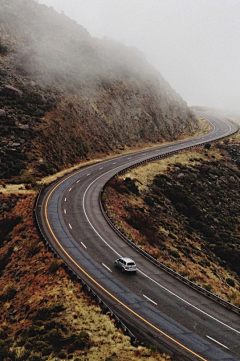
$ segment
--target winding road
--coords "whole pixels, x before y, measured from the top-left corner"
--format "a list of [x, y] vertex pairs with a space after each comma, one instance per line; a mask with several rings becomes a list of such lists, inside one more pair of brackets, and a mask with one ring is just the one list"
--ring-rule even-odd
[[[199, 113], [207, 119], [212, 125], [212, 129], [208, 134], [184, 141], [180, 141], [148, 150], [117, 157], [82, 168], [53, 183], [41, 193], [36, 206], [36, 216], [43, 235], [54, 250], [75, 273], [84, 280], [129, 328], [134, 334], [139, 335], [172, 355], [179, 360], [206, 360], [211, 361], [240, 360], [240, 316], [203, 295], [180, 281], [164, 271], [130, 246], [114, 232], [103, 216], [100, 206], [99, 198], [104, 185], [112, 176], [125, 168], [149, 159], [218, 139], [236, 132], [238, 128], [235, 124], [223, 117]], [[114, 260], [121, 256], [127, 256], [134, 259], [138, 267], [137, 275], [123, 274], [114, 267]]]

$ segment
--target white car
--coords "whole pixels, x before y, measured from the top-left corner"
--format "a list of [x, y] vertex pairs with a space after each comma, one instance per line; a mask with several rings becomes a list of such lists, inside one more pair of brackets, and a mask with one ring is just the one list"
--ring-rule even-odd
[[137, 269], [137, 267], [134, 261], [131, 259], [127, 257], [121, 257], [123, 258], [116, 259], [115, 262], [115, 266], [121, 269], [122, 272], [132, 272], [136, 273]]

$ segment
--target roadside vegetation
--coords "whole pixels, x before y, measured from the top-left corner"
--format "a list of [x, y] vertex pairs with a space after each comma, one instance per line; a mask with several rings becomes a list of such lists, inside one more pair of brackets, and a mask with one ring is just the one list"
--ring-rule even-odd
[[63, 360], [84, 361], [123, 361], [136, 360], [163, 361], [170, 360], [169, 356], [157, 352], [156, 347], [152, 345], [145, 346], [141, 344], [132, 347], [129, 338], [117, 327], [113, 318], [108, 314], [104, 314], [99, 305], [86, 294], [79, 283], [74, 281], [65, 270], [61, 260], [54, 258], [40, 238], [34, 223], [33, 210], [36, 193], [23, 194], [0, 194], [0, 361], [58, 361]]
[[239, 133], [221, 141], [185, 151], [164, 160], [156, 161], [134, 169], [121, 176], [117, 177], [110, 182], [103, 196], [104, 205], [108, 214], [118, 228], [129, 238], [154, 257], [187, 278], [226, 300], [240, 307], [240, 196], [239, 192], [240, 180], [240, 136]]

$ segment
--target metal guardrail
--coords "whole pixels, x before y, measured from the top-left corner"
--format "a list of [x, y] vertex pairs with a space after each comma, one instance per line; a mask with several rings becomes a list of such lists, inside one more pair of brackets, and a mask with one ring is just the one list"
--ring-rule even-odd
[[[128, 167], [121, 171], [117, 173], [106, 182], [103, 188], [102, 192], [99, 196], [99, 200], [102, 213], [105, 218], [109, 224], [121, 238], [125, 240], [125, 241], [139, 252], [149, 259], [163, 270], [172, 275], [186, 284], [225, 306], [234, 311], [240, 314], [240, 308], [237, 307], [192, 282], [158, 261], [146, 252], [136, 245], [124, 235], [121, 232], [114, 224], [108, 216], [103, 206], [101, 198], [102, 194], [108, 183], [112, 179], [117, 175], [126, 173], [130, 169], [135, 168], [143, 164], [168, 157], [175, 154], [179, 153], [179, 151], [172, 151], [165, 154], [157, 156], [152, 157], [148, 159], [137, 163]], [[73, 275], [77, 281], [81, 283], [83, 287], [88, 293], [94, 299], [98, 302], [101, 308], [103, 313], [107, 313], [111, 315], [115, 320], [117, 326], [123, 330], [125, 334], [129, 336], [131, 340], [131, 344], [135, 344], [136, 338], [129, 328], [124, 324], [121, 320], [113, 311], [81, 277], [75, 273], [75, 271], [63, 260], [65, 268]], [[40, 224], [37, 211], [39, 200], [42, 194], [43, 188], [42, 186], [35, 201], [34, 213], [38, 229], [46, 245], [49, 249], [53, 253], [55, 257], [61, 259], [61, 258], [56, 251], [48, 241], [43, 232]], [[207, 141], [197, 145], [193, 145], [183, 149], [189, 149], [209, 143], [216, 141], [217, 140]], [[219, 140], [225, 138], [224, 136], [218, 139]]]
[[[184, 283], [201, 293], [227, 308], [239, 314], [240, 314], [240, 308], [234, 305], [209, 291], [189, 280], [175, 271], [165, 265], [157, 260], [149, 254], [143, 250], [128, 238], [118, 229], [108, 215], [103, 205], [102, 200], [102, 195], [109, 182], [113, 179], [118, 175], [126, 174], [129, 170], [150, 162], [161, 159], [166, 158], [179, 152], [180, 151], [172, 151], [162, 155], [156, 156], [137, 163], [128, 167], [112, 176], [105, 184], [99, 197], [99, 201], [101, 210], [104, 217], [113, 230], [125, 241], [133, 248], [143, 255], [163, 270], [169, 274], [170, 274]], [[215, 142], [216, 140], [210, 142], [209, 141], [196, 145], [191, 146], [183, 149], [189, 149], [209, 143]], [[223, 137], [217, 140], [222, 139]]]
[[48, 241], [43, 232], [39, 221], [37, 207], [38, 209], [38, 203], [41, 196], [42, 194], [43, 188], [42, 186], [35, 201], [35, 205], [34, 210], [35, 218], [37, 225], [39, 231], [45, 243], [48, 248], [54, 255], [54, 257], [61, 259], [64, 263], [65, 270], [72, 274], [77, 281], [77, 282], [81, 283], [82, 286], [85, 292], [87, 292], [90, 297], [96, 301], [97, 301], [102, 310], [103, 314], [108, 314], [112, 317], [113, 317], [116, 323], [117, 327], [122, 329], [125, 335], [129, 336], [131, 341], [131, 344], [134, 345], [136, 344], [136, 337], [131, 331], [121, 320], [114, 312], [97, 294], [79, 275], [77, 275], [75, 271], [64, 261], [60, 257], [52, 246]]

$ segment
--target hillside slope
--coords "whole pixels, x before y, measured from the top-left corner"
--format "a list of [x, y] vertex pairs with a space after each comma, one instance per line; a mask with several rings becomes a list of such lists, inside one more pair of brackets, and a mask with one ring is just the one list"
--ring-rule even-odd
[[34, 223], [33, 213], [34, 201], [36, 194], [32, 192], [32, 194], [24, 195], [1, 195], [0, 202], [0, 361], [54, 361], [67, 360], [78, 361], [82, 360], [95, 361], [145, 361], [170, 361], [170, 357], [156, 352], [156, 348], [151, 344], [148, 348], [138, 345], [132, 346], [129, 338], [117, 325], [111, 315], [103, 313], [99, 304], [90, 298], [88, 294], [76, 280], [71, 279], [59, 259], [54, 258], [40, 238]]
[[33, 0], [0, 0], [0, 156], [2, 165], [0, 177], [7, 179], [21, 175], [22, 179], [15, 181], [28, 180], [30, 175], [36, 177], [53, 173], [86, 158], [92, 158], [101, 154], [116, 153], [129, 148], [134, 148], [153, 143], [176, 139], [193, 133], [197, 130], [198, 124], [191, 111], [183, 100], [151, 65], [147, 63], [143, 54], [133, 47], [128, 47], [108, 39], [101, 40], [92, 38], [85, 28], [61, 14], [56, 13], [53, 9], [39, 4]]
[[110, 182], [103, 196], [105, 207], [109, 216], [120, 230], [134, 242], [158, 260], [199, 285], [240, 307], [240, 238], [239, 234], [240, 218], [240, 196], [239, 192], [240, 178], [240, 137], [239, 133], [216, 143], [198, 147], [193, 150], [186, 150], [165, 160], [155, 161], [129, 171], [121, 177], [117, 177]]

